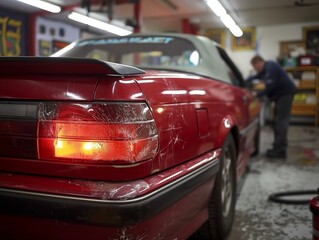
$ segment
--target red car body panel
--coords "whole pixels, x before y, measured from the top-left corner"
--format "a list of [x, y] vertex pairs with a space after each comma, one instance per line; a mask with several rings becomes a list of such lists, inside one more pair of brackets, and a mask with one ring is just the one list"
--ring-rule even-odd
[[[200, 226], [207, 217], [207, 211], [206, 207], [210, 196], [210, 190], [215, 182], [212, 174], [222, 151], [218, 150], [164, 172], [159, 173], [145, 179], [119, 183], [110, 183], [99, 181], [85, 181], [66, 179], [43, 178], [42, 176], [29, 176], [18, 174], [1, 174], [0, 179], [3, 188], [0, 193], [4, 197], [2, 202], [6, 207], [0, 215], [1, 222], [0, 231], [7, 239], [17, 239], [27, 236], [33, 239], [65, 239], [66, 235], [70, 239], [87, 239], [88, 235], [93, 239], [105, 239], [106, 235], [110, 239], [121, 239], [125, 237], [129, 239], [138, 239], [142, 237], [149, 239], [175, 237], [185, 239]], [[179, 185], [180, 179], [191, 173], [195, 173], [205, 179], [204, 183], [188, 181], [186, 185], [191, 192], [178, 199], [171, 198], [161, 200], [159, 194], [167, 190], [166, 185]], [[214, 167], [204, 171], [200, 168], [210, 163]], [[52, 199], [59, 195], [59, 204], [53, 204]], [[184, 191], [185, 185], [175, 189], [175, 193]], [[15, 198], [15, 204], [8, 203], [11, 198]], [[62, 194], [68, 196], [60, 203]], [[149, 203], [159, 197], [157, 204]], [[24, 204], [23, 211], [16, 204]], [[39, 200], [34, 208], [35, 197]], [[91, 206], [86, 205], [96, 199]], [[164, 200], [167, 207], [162, 207]], [[39, 193], [28, 194], [30, 191]], [[19, 231], [15, 230], [19, 225]], [[11, 191], [7, 189], [16, 189]]]
[[[0, 61], [5, 70], [0, 75], [0, 104], [11, 104], [16, 107], [21, 103], [31, 103], [37, 106], [38, 102], [74, 102], [83, 104], [92, 102], [135, 103], [146, 103], [150, 110], [155, 123], [158, 137], [157, 153], [151, 159], [119, 165], [115, 164], [88, 162], [52, 161], [35, 158], [40, 154], [34, 151], [27, 159], [15, 152], [21, 150], [21, 144], [31, 142], [37, 150], [37, 119], [31, 120], [5, 119], [11, 114], [0, 108], [0, 142], [3, 147], [0, 151], [0, 195], [2, 199], [0, 210], [0, 235], [7, 239], [56, 239], [112, 239], [187, 239], [208, 217], [207, 205], [213, 188], [224, 140], [229, 133], [233, 135], [238, 153], [237, 168], [237, 179], [243, 174], [250, 155], [254, 149], [254, 138], [258, 121], [259, 103], [246, 88], [235, 86], [203, 76], [188, 73], [157, 71], [142, 71], [91, 60], [54, 60], [42, 58], [38, 60], [18, 59]], [[11, 157], [16, 153], [20, 157]], [[16, 147], [12, 141], [17, 141]]]
[[[112, 239], [116, 240], [121, 239], [186, 239], [198, 228], [207, 217], [207, 212], [205, 206], [208, 203], [209, 197], [207, 190], [212, 188], [213, 182], [211, 178], [204, 185], [162, 211], [150, 219], [142, 222], [120, 227], [112, 226], [105, 226], [97, 224], [82, 224], [64, 220], [64, 221], [53, 220], [46, 218], [40, 218], [23, 216], [0, 214], [0, 231], [5, 234], [2, 236], [9, 240], [24, 238], [27, 236], [31, 239], [44, 239], [53, 240], [66, 238], [84, 240], [89, 238], [97, 240]], [[112, 219], [112, 212], [101, 212], [101, 216], [106, 215]], [[129, 214], [125, 218], [130, 219]], [[140, 210], [136, 207], [136, 211]], [[19, 226], [19, 231], [16, 230]], [[99, 216], [95, 216], [97, 219]]]
[[[161, 74], [165, 81], [157, 76], [155, 72], [154, 76], [143, 76], [143, 78], [137, 81], [144, 95], [153, 110], [154, 119], [158, 119], [158, 123], [159, 135], [163, 134], [161, 145], [166, 147], [163, 148], [165, 159], [160, 156], [159, 163], [161, 169], [178, 164], [191, 156], [198, 155], [208, 151], [213, 148], [221, 147], [224, 140], [229, 130], [224, 123], [227, 120], [231, 126], [238, 126], [238, 133], [244, 129], [252, 122], [258, 118], [259, 107], [258, 103], [247, 89], [230, 86], [217, 81], [213, 83], [210, 79], [184, 74]], [[245, 144], [252, 144], [255, 131], [239, 139], [239, 146], [238, 179], [242, 175], [251, 151], [252, 147]], [[174, 156], [181, 156], [180, 160]], [[197, 126], [197, 129], [188, 126]], [[205, 127], [205, 129], [199, 129], [199, 127]]]

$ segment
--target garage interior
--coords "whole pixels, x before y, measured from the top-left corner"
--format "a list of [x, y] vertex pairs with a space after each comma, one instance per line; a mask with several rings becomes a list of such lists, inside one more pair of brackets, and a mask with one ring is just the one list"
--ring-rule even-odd
[[[235, 220], [229, 240], [304, 240], [312, 238], [312, 215], [308, 204], [291, 204], [290, 200], [309, 200], [314, 197], [314, 193], [287, 198], [289, 203], [279, 203], [271, 201], [267, 198], [275, 192], [315, 190], [319, 187], [319, 28], [319, 0], [272, 0], [262, 1], [240, 0], [223, 0], [219, 1], [243, 33], [235, 37], [221, 20], [209, 7], [205, 0], [48, 0], [44, 1], [59, 7], [57, 13], [52, 13], [27, 4], [22, 0], [0, 0], [0, 31], [1, 37], [0, 56], [49, 56], [75, 40], [96, 36], [115, 36], [115, 34], [76, 21], [70, 16], [73, 12], [82, 14], [119, 27], [130, 33], [145, 33], [162, 32], [194, 34], [207, 36], [221, 45], [239, 68], [245, 79], [254, 72], [249, 60], [258, 53], [268, 60], [278, 61], [288, 73], [299, 88], [293, 103], [288, 138], [289, 144], [286, 159], [268, 159], [265, 155], [267, 149], [271, 148], [273, 140], [272, 123], [273, 106], [266, 101], [263, 102], [263, 108], [260, 114], [261, 124], [260, 153], [250, 159], [249, 167], [238, 189]], [[261, 86], [258, 82], [253, 86], [257, 91]]]

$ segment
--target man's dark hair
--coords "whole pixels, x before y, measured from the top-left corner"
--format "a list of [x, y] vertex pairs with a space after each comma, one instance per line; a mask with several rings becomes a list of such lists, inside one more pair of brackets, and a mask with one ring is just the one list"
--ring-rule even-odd
[[258, 62], [264, 62], [264, 59], [259, 55], [254, 56], [251, 60], [251, 64], [253, 64], [253, 65], [257, 63]]

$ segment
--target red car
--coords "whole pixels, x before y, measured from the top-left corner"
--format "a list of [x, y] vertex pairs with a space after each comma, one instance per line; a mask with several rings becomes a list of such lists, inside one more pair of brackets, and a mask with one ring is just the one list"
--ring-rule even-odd
[[230, 232], [233, 220], [236, 197], [236, 184], [243, 173], [250, 155], [258, 150], [259, 103], [245, 86], [241, 74], [222, 48], [205, 37], [177, 34], [142, 34], [122, 37], [103, 37], [83, 40], [73, 43], [50, 57], [0, 57], [0, 219], [0, 239], [86, 239], [99, 240], [186, 239], [195, 232], [199, 239], [224, 239]]

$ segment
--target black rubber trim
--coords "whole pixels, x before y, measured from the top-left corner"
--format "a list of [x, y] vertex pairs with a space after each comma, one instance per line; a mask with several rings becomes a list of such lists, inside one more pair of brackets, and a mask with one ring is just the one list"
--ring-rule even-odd
[[103, 200], [97, 200], [56, 195], [43, 194], [31, 192], [27, 192], [5, 189], [0, 189], [0, 212], [9, 214], [24, 215], [35, 217], [40, 217], [71, 222], [99, 225], [116, 226], [124, 226], [133, 225], [139, 222], [145, 221], [171, 205], [183, 197], [214, 176], [218, 171], [220, 161], [216, 160], [173, 182], [167, 186], [139, 198], [128, 200], [117, 201]]
[[288, 199], [284, 197], [293, 196], [308, 195], [317, 193], [317, 191], [313, 190], [301, 190], [299, 191], [289, 191], [273, 193], [274, 194], [269, 195], [268, 199], [271, 201], [278, 203], [291, 204], [309, 204], [310, 200], [308, 199]]
[[[110, 62], [87, 58], [80, 58], [58, 57], [34, 57], [29, 56], [27, 57], [0, 57], [0, 66], [4, 65], [1, 69], [1, 74], [14, 74], [19, 73], [32, 74], [36, 73], [37, 74], [41, 73], [52, 74], [62, 73], [65, 74], [74, 74], [78, 73], [85, 74], [110, 74], [123, 76], [130, 75], [138, 75], [146, 73], [138, 68], [132, 66]], [[72, 64], [76, 64], [78, 63], [88, 64], [86, 68], [78, 69], [76, 71], [70, 67]], [[28, 68], [16, 70], [17, 65], [14, 64], [22, 62], [28, 64]], [[64, 64], [64, 68], [56, 69], [56, 63], [60, 63]], [[95, 65], [95, 68], [92, 68], [92, 65]]]

